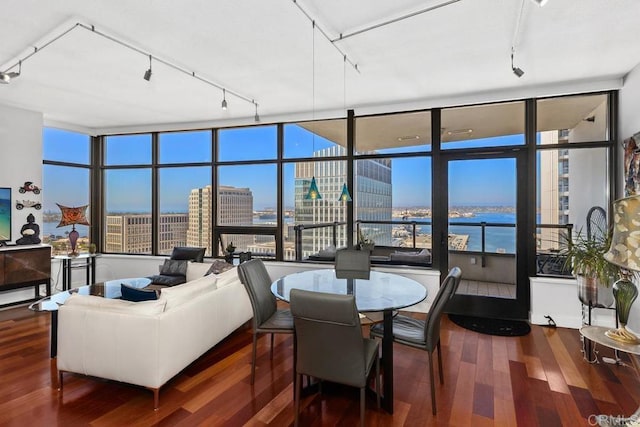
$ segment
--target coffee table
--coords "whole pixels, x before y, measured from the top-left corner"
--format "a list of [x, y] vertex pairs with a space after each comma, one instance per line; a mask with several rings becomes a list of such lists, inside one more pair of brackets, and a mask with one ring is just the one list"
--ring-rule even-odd
[[143, 288], [151, 283], [151, 279], [145, 278], [125, 278], [87, 285], [63, 291], [36, 301], [29, 306], [29, 309], [38, 312], [51, 312], [50, 347], [50, 357], [54, 359], [57, 355], [57, 311], [59, 306], [63, 305], [72, 294], [87, 295], [91, 295], [115, 299], [121, 298], [121, 283], [136, 288]]

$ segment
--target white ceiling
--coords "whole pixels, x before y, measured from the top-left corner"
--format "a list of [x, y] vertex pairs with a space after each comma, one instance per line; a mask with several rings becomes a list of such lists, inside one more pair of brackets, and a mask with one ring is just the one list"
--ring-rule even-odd
[[[254, 105], [228, 94], [229, 110], [221, 110], [222, 91], [155, 61], [150, 83], [141, 78], [149, 65], [148, 57], [78, 26], [45, 48], [41, 47], [78, 23], [89, 25], [106, 34], [255, 101], [263, 122], [342, 116], [344, 108], [354, 108], [357, 114], [418, 108], [619, 87], [624, 76], [640, 62], [640, 40], [637, 27], [640, 10], [639, 0], [551, 0], [542, 8], [530, 0], [462, 0], [334, 43], [358, 66], [359, 72], [345, 63], [339, 51], [316, 29], [314, 47], [312, 25], [301, 7], [331, 39], [444, 2], [448, 0], [350, 0], [296, 0], [147, 0], [127, 1], [105, 0], [20, 0], [5, 6], [0, 17], [0, 71], [5, 71], [38, 47], [42, 49], [23, 62], [22, 74], [7, 85], [0, 85], [0, 103], [43, 112], [47, 123], [66, 125], [99, 134], [140, 129], [163, 129], [253, 123]], [[515, 39], [515, 64], [526, 72], [520, 79], [511, 72], [510, 51]], [[521, 8], [523, 16], [515, 33]]]

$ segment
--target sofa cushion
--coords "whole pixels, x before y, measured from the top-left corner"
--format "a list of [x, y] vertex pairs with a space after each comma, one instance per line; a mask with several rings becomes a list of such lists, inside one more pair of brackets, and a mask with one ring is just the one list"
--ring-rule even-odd
[[206, 248], [192, 247], [174, 247], [170, 258], [173, 260], [189, 260], [197, 262], [203, 262], [204, 257]]
[[199, 295], [216, 289], [217, 276], [213, 275], [209, 275], [175, 286], [166, 288], [161, 291], [160, 300], [166, 301], [166, 306], [165, 310], [169, 310], [188, 301], [190, 301]]
[[423, 264], [427, 264], [431, 262], [431, 253], [426, 249], [419, 251], [409, 252], [405, 251], [403, 252], [397, 251], [390, 254], [390, 260], [396, 262], [416, 263]]
[[217, 275], [217, 281], [216, 285], [219, 289], [235, 282], [240, 282], [237, 268], [234, 267]]
[[185, 283], [186, 281], [186, 276], [178, 276], [158, 275], [148, 276], [152, 284], [164, 286], [173, 286]]
[[234, 267], [233, 265], [221, 260], [214, 260], [207, 271], [206, 274], [219, 274], [231, 269]]
[[151, 315], [156, 315], [162, 313], [165, 309], [166, 301], [160, 299], [151, 301], [135, 302], [126, 301], [121, 299], [113, 299], [90, 295], [86, 295], [72, 294], [65, 302], [64, 306], [76, 306], [97, 308], [113, 312], [128, 314]]
[[158, 295], [155, 290], [145, 289], [141, 289], [128, 286], [123, 283], [121, 285], [121, 299], [128, 301], [137, 302], [153, 300], [158, 300]]
[[186, 276], [187, 269], [187, 265], [188, 261], [186, 260], [178, 260], [166, 259], [160, 270], [160, 275], [175, 276]]
[[186, 280], [188, 282], [204, 276], [207, 274], [211, 264], [209, 263], [195, 262], [189, 261], [187, 265]]

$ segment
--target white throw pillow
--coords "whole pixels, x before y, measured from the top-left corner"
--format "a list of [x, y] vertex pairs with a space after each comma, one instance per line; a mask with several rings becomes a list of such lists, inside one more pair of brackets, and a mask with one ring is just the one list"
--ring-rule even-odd
[[169, 310], [174, 307], [191, 300], [199, 295], [216, 289], [217, 276], [213, 275], [208, 275], [183, 284], [165, 288], [162, 289], [159, 301], [166, 300], [166, 305], [165, 310]]
[[217, 277], [217, 287], [220, 288], [228, 285], [235, 282], [239, 282], [238, 272], [236, 267], [216, 275], [211, 275]]
[[194, 280], [198, 278], [204, 277], [211, 265], [210, 263], [201, 263], [193, 262], [189, 261], [187, 265], [186, 278], [187, 282]]
[[127, 314], [155, 315], [162, 313], [165, 309], [166, 302], [161, 300], [134, 302], [117, 299], [106, 298], [98, 296], [73, 294], [65, 302], [64, 306], [79, 306], [92, 307], [98, 309], [102, 309], [106, 311]]

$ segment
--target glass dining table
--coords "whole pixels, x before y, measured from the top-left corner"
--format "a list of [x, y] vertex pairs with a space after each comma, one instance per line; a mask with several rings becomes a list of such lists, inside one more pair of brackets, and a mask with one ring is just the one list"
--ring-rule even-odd
[[319, 292], [354, 295], [357, 309], [362, 312], [383, 312], [384, 335], [382, 341], [382, 376], [383, 380], [382, 399], [382, 406], [388, 413], [393, 413], [393, 345], [392, 322], [394, 310], [405, 308], [423, 301], [427, 295], [427, 289], [417, 281], [397, 274], [375, 271], [371, 271], [369, 279], [336, 279], [335, 269], [317, 269], [287, 275], [273, 282], [271, 286], [271, 292], [277, 297], [289, 303], [291, 289], [300, 289]]

